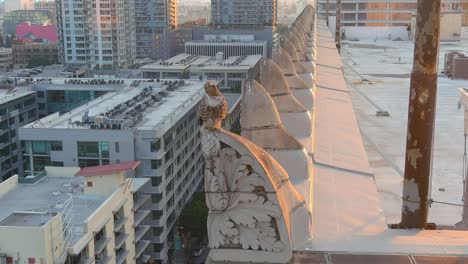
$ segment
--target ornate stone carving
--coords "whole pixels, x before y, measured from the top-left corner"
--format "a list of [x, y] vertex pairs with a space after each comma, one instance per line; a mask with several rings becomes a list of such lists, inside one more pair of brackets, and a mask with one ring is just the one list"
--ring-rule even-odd
[[[218, 154], [207, 158], [205, 185], [207, 205], [210, 210], [208, 225], [209, 247], [214, 248], [239, 247], [246, 249], [279, 252], [285, 248], [280, 239], [277, 228], [277, 222], [281, 217], [281, 210], [278, 204], [268, 199], [264, 180], [255, 170], [252, 166], [252, 157], [241, 154], [230, 147], [221, 148]], [[218, 132], [208, 132], [216, 135]]]

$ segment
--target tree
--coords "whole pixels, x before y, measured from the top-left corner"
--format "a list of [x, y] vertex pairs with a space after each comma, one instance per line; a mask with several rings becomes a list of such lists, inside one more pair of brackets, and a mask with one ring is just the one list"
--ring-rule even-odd
[[54, 63], [50, 61], [49, 58], [45, 57], [37, 56], [36, 57], [32, 57], [29, 61], [27, 65], [27, 68], [33, 68], [41, 66], [46, 66], [51, 65]]
[[207, 233], [207, 223], [208, 209], [206, 205], [205, 197], [205, 193], [194, 193], [192, 202], [186, 205], [181, 214], [178, 220], [178, 226], [183, 228], [184, 232], [188, 232], [200, 234], [202, 241]]

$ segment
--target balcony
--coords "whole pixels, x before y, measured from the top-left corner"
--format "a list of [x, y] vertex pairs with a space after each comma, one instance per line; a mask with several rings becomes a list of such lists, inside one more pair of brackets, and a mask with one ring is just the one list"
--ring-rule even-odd
[[123, 244], [124, 244], [128, 237], [128, 235], [126, 234], [122, 234], [115, 237], [115, 247], [116, 249], [121, 248]]
[[95, 254], [98, 254], [102, 252], [105, 248], [111, 239], [106, 237], [103, 237], [95, 242]]
[[114, 232], [119, 232], [117, 231], [121, 230], [128, 218], [126, 217], [122, 217], [116, 220], [114, 220]]
[[138, 227], [135, 233], [135, 243], [136, 243], [141, 240], [146, 233], [147, 233], [150, 228], [151, 227], [147, 225], [143, 225]]
[[138, 258], [136, 263], [138, 264], [142, 264], [146, 263], [150, 260], [151, 256], [149, 255], [142, 255], [139, 259]]
[[95, 260], [97, 261], [94, 263], [99, 264], [105, 264], [110, 263], [111, 257], [107, 256], [104, 257], [99, 260]]
[[122, 251], [116, 254], [116, 264], [120, 264], [124, 262], [125, 261], [128, 254], [128, 251], [124, 250], [126, 251]]
[[150, 243], [150, 241], [146, 240], [142, 240], [136, 244], [135, 257], [135, 258], [139, 258], [144, 252]]
[[136, 212], [134, 218], [134, 225], [132, 226], [136, 227], [139, 226], [144, 219], [150, 214], [150, 211], [148, 210], [140, 210]]
[[94, 258], [90, 257], [84, 257], [79, 260], [79, 264], [89, 264], [94, 263]]
[[134, 208], [131, 210], [135, 211], [142, 207], [145, 202], [150, 198], [150, 195], [139, 195], [137, 199], [134, 202]]

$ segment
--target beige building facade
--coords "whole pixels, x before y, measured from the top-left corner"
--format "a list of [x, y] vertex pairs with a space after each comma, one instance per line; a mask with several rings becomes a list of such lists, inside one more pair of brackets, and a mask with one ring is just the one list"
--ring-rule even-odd
[[140, 163], [135, 161], [120, 164], [91, 167], [83, 169], [77, 168], [49, 167], [42, 173], [33, 177], [19, 178], [15, 176], [0, 184], [0, 247], [0, 263], [7, 263], [119, 263], [145, 263], [150, 258], [143, 253], [150, 242], [141, 240], [148, 228], [141, 226], [142, 219], [150, 213], [140, 209], [141, 198], [136, 192], [149, 180], [128, 178], [130, 174]]

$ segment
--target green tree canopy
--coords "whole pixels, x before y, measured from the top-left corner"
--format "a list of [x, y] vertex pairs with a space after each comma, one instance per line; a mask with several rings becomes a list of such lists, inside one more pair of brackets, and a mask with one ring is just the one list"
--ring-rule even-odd
[[201, 234], [202, 238], [206, 235], [207, 231], [207, 223], [208, 209], [206, 205], [205, 198], [205, 193], [195, 193], [192, 202], [185, 206], [179, 218], [178, 222], [178, 226], [183, 228], [185, 232], [197, 233]]

